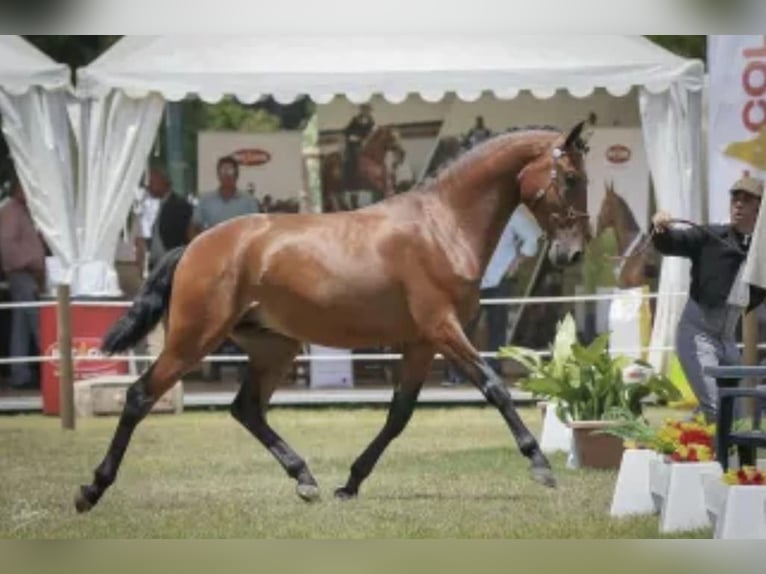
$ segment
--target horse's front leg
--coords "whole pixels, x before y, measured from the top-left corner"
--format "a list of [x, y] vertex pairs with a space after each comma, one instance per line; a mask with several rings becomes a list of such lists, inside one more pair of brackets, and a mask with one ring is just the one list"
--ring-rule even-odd
[[458, 319], [453, 313], [446, 313], [440, 320], [434, 322], [431, 331], [431, 337], [438, 351], [454, 364], [456, 368], [478, 388], [486, 399], [499, 410], [513, 435], [523, 455], [530, 459], [533, 478], [546, 486], [555, 487], [556, 483], [549, 462], [541, 450], [538, 442], [522, 420], [514, 405], [510, 394], [501, 378], [497, 375], [471, 344], [465, 335]]
[[422, 343], [405, 346], [403, 354], [403, 370], [401, 387], [396, 387], [385, 424], [378, 434], [352, 465], [349, 477], [345, 486], [338, 488], [335, 492], [337, 498], [348, 499], [356, 496], [362, 482], [369, 476], [378, 460], [392, 440], [402, 432], [411, 418], [418, 396], [432, 363], [434, 355], [434, 347], [427, 343]]

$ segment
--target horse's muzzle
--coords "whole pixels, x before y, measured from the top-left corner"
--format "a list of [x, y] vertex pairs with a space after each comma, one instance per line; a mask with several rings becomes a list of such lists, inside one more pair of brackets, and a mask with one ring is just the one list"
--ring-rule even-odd
[[557, 241], [551, 244], [548, 256], [551, 263], [557, 267], [566, 267], [577, 264], [583, 260], [583, 251], [579, 248], [568, 248]]

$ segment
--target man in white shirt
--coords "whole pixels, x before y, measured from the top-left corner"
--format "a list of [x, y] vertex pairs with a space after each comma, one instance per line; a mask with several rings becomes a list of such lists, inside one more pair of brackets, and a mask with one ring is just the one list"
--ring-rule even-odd
[[[480, 285], [480, 295], [481, 299], [507, 298], [511, 295], [514, 277], [519, 267], [523, 262], [536, 256], [542, 231], [534, 216], [524, 205], [520, 205], [511, 216], [501, 236], [486, 269]], [[483, 310], [487, 315], [488, 339], [489, 351], [495, 352], [501, 347], [507, 344], [508, 314], [508, 305], [491, 304], [481, 307], [477, 315], [465, 328], [466, 335], [472, 340]], [[464, 383], [463, 378], [450, 366], [447, 370], [447, 386]], [[496, 359], [489, 359], [488, 363], [496, 372], [500, 374], [500, 362]]]

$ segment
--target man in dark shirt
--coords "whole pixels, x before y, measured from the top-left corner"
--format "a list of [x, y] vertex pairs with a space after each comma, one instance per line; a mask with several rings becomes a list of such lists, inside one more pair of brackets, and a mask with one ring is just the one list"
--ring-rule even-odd
[[672, 215], [661, 211], [653, 216], [653, 245], [663, 255], [689, 258], [691, 262], [690, 296], [685, 306], [676, 332], [676, 347], [681, 365], [709, 423], [715, 421], [717, 409], [717, 388], [715, 378], [703, 376], [703, 366], [734, 365], [741, 363], [740, 353], [736, 345], [736, 328], [743, 311], [750, 311], [766, 299], [766, 291], [743, 283], [742, 273], [761, 202], [764, 187], [762, 181], [745, 175], [730, 188], [730, 223], [723, 225], [707, 225], [683, 230], [670, 228]]
[[151, 196], [160, 200], [160, 207], [153, 225], [149, 248], [149, 257], [148, 264], [150, 272], [166, 252], [180, 246], [188, 243], [188, 228], [192, 217], [193, 207], [187, 200], [172, 192], [169, 178], [162, 168], [158, 166], [152, 166], [149, 175], [148, 191]]

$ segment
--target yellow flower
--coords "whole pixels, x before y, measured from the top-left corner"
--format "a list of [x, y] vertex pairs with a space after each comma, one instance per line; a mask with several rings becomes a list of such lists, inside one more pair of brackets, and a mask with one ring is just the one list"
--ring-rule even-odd
[[729, 485], [737, 485], [738, 483], [738, 479], [736, 474], [733, 470], [729, 470], [724, 474], [723, 479], [724, 483], [728, 484]]

